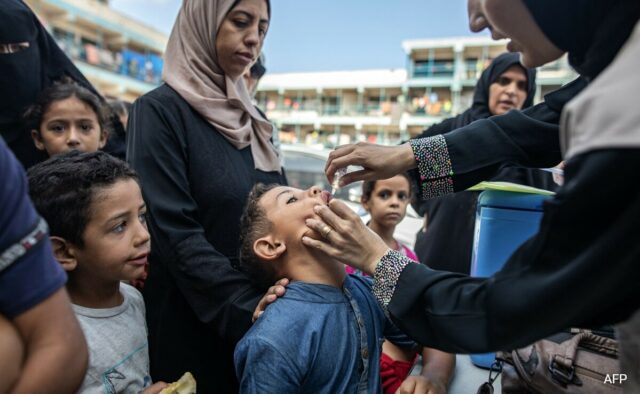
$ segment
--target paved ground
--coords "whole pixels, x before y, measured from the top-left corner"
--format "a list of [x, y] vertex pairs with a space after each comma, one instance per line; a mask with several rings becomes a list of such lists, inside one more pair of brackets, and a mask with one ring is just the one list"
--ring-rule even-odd
[[[475, 394], [481, 384], [487, 381], [488, 377], [488, 370], [474, 366], [468, 355], [457, 355], [456, 362], [456, 368], [454, 376], [449, 389], [448, 394]], [[494, 384], [495, 393], [501, 393], [500, 377]], [[421, 361], [418, 361], [411, 374], [418, 373], [421, 365]]]

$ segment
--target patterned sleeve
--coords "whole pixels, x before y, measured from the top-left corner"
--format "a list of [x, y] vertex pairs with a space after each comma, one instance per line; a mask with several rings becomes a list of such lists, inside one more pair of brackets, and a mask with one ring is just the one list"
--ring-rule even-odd
[[381, 306], [386, 315], [388, 315], [387, 308], [392, 298], [396, 288], [397, 283], [401, 274], [405, 267], [413, 262], [401, 252], [389, 249], [387, 253], [382, 257], [375, 270], [374, 275], [374, 280], [372, 292]]
[[424, 200], [452, 193], [454, 192], [453, 181], [453, 171], [450, 157], [446, 141], [443, 135], [437, 135], [432, 137], [417, 139], [409, 141], [415, 158], [419, 174], [420, 197]]

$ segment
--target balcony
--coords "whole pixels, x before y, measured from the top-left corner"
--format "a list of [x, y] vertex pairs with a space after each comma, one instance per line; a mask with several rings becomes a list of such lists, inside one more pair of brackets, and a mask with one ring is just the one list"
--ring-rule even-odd
[[453, 62], [415, 62], [412, 76], [415, 78], [420, 78], [441, 77], [448, 78], [453, 77], [454, 73], [454, 66]]
[[160, 56], [153, 54], [143, 54], [130, 50], [126, 49], [119, 51], [112, 51], [102, 48], [90, 43], [81, 44], [77, 44], [62, 35], [54, 33], [54, 37], [62, 50], [73, 60], [80, 61], [103, 70], [118, 74], [142, 82], [156, 86], [161, 82], [161, 78], [163, 65], [163, 61]]

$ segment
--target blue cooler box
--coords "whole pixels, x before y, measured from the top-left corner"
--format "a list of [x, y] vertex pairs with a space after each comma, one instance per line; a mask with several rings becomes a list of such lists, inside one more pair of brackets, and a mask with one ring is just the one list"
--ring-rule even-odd
[[[542, 216], [542, 210], [543, 202], [551, 197], [546, 195], [488, 190], [481, 193], [478, 200], [471, 268], [471, 276], [478, 277], [488, 277], [499, 271], [516, 249], [537, 232]], [[470, 355], [471, 359], [475, 365], [486, 368], [490, 368], [496, 358], [494, 353]]]

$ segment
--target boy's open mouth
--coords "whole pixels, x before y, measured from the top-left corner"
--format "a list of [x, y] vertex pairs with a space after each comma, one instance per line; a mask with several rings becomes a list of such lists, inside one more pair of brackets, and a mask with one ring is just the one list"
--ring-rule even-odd
[[323, 190], [320, 196], [323, 201], [327, 204], [328, 204], [332, 197], [330, 193], [327, 191]]

